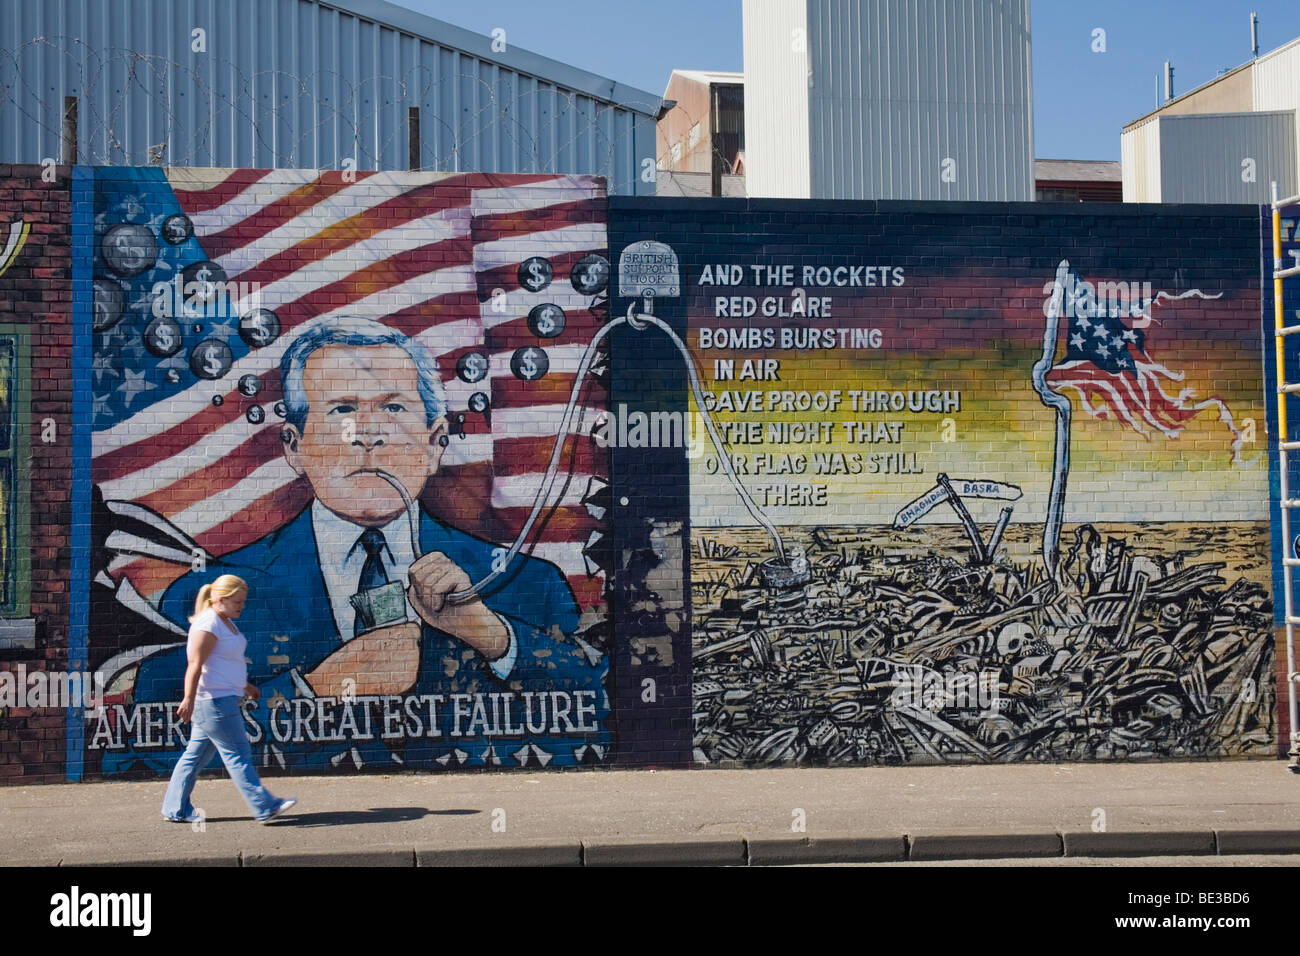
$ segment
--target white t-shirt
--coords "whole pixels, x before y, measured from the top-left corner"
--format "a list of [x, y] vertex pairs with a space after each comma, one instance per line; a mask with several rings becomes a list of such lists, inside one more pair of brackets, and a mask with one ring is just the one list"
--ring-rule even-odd
[[194, 618], [189, 629], [189, 648], [195, 647], [200, 632], [213, 633], [217, 639], [217, 644], [202, 666], [195, 699], [211, 699], [234, 695], [242, 697], [247, 683], [247, 668], [245, 660], [246, 640], [242, 633], [226, 624], [213, 608], [209, 607]]

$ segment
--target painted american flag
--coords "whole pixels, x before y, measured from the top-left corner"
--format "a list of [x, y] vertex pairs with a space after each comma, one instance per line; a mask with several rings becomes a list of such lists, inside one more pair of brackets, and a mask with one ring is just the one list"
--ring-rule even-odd
[[[120, 222], [144, 224], [158, 237], [158, 260], [139, 277], [106, 276], [125, 289], [125, 315], [95, 339], [93, 477], [106, 499], [133, 502], [162, 514], [214, 556], [223, 555], [252, 542], [295, 516], [310, 500], [310, 489], [282, 459], [279, 361], [300, 325], [323, 315], [356, 315], [375, 319], [423, 342], [436, 358], [446, 389], [449, 419], [465, 416], [423, 498], [427, 510], [461, 530], [508, 545], [522, 526], [542, 481], [583, 350], [605, 318], [604, 299], [579, 293], [569, 279], [572, 266], [590, 253], [607, 254], [603, 180], [582, 176], [406, 173], [180, 169], [139, 171], [143, 179], [97, 178], [96, 234], [99, 239]], [[559, 502], [525, 551], [558, 564], [583, 608], [600, 603], [604, 578], [588, 576], [582, 548], [599, 525], [580, 503], [592, 479], [607, 479], [607, 459], [591, 440], [574, 436], [567, 441], [551, 503]], [[222, 267], [231, 291], [214, 316], [179, 320], [186, 340], [180, 353], [158, 357], [144, 344], [157, 284], [206, 259]], [[157, 595], [190, 566], [153, 557], [128, 554], [109, 566], [145, 596]], [[253, 304], [274, 311], [281, 327], [278, 337], [259, 348], [240, 337], [238, 320]], [[229, 346], [230, 370], [216, 380], [203, 379], [191, 369], [192, 347], [213, 338]], [[548, 301], [564, 309], [567, 325], [558, 337], [540, 341], [527, 327], [530, 309]], [[536, 382], [521, 381], [510, 372], [511, 353], [523, 346], [545, 348], [550, 371]], [[553, 268], [553, 282], [536, 293], [520, 287], [518, 266], [530, 256], [544, 256]], [[573, 432], [588, 430], [608, 399], [600, 382], [589, 377]], [[457, 360], [472, 351], [489, 359], [489, 378], [474, 385], [457, 377]], [[179, 212], [190, 218], [193, 237], [174, 245], [163, 237], [162, 223]], [[492, 403], [486, 415], [469, 410], [470, 395], [486, 390]], [[97, 244], [96, 275], [109, 272]]]
[[1066, 356], [1047, 373], [1045, 380], [1054, 390], [1069, 389], [1079, 395], [1081, 408], [1091, 416], [1103, 420], [1114, 416], [1148, 439], [1153, 430], [1173, 439], [1180, 435], [1186, 423], [1206, 409], [1214, 409], [1233, 435], [1233, 459], [1239, 463], [1243, 438], [1227, 405], [1217, 396], [1196, 400], [1192, 389], [1181, 386], [1185, 376], [1168, 368], [1148, 355], [1146, 331], [1152, 321], [1152, 310], [1167, 299], [1204, 295], [1194, 290], [1176, 298], [1162, 292], [1148, 301], [1125, 303], [1118, 307], [1098, 300], [1091, 286], [1085, 285], [1071, 270], [1062, 291], [1061, 306], [1068, 320]]

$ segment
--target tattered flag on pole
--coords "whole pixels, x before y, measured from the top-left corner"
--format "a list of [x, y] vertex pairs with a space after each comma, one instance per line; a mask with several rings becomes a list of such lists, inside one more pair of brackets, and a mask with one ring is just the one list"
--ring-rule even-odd
[[[1066, 357], [1047, 372], [1046, 382], [1053, 390], [1070, 389], [1079, 394], [1081, 410], [1096, 418], [1107, 419], [1113, 414], [1146, 439], [1153, 430], [1176, 439], [1189, 421], [1206, 409], [1214, 409], [1232, 435], [1233, 462], [1243, 464], [1240, 456], [1243, 438], [1227, 405], [1216, 396], [1196, 400], [1194, 390], [1180, 386], [1185, 376], [1156, 361], [1147, 351], [1150, 309], [1166, 296], [1138, 299], [1120, 306], [1104, 301], [1090, 283], [1081, 281], [1073, 271], [1068, 271], [1061, 295], [1061, 316], [1068, 318]], [[1218, 298], [1192, 291], [1201, 298]], [[1126, 323], [1125, 316], [1139, 320]]]
[[[1109, 283], [1105, 294], [1076, 275], [1066, 260], [1060, 261], [1054, 281], [1043, 289], [1052, 293], [1045, 306], [1044, 352], [1032, 370], [1032, 382], [1043, 403], [1056, 411], [1054, 474], [1043, 531], [1042, 553], [1046, 569], [1054, 576], [1070, 461], [1072, 406], [1061, 390], [1070, 390], [1079, 395], [1081, 408], [1092, 417], [1106, 419], [1113, 414], [1149, 441], [1152, 429], [1170, 438], [1178, 438], [1187, 422], [1206, 409], [1213, 408], [1231, 433], [1233, 462], [1241, 465], [1242, 436], [1227, 405], [1216, 396], [1195, 400], [1193, 389], [1180, 387], [1174, 396], [1165, 388], [1178, 386], [1185, 377], [1150, 357], [1146, 331], [1152, 324], [1151, 308], [1163, 301], [1193, 297], [1207, 299], [1219, 298], [1193, 289], [1175, 296], [1165, 292], [1151, 293], [1149, 283], [1136, 290], [1128, 283]], [[1063, 320], [1068, 325], [1065, 359], [1057, 361], [1059, 327]]]

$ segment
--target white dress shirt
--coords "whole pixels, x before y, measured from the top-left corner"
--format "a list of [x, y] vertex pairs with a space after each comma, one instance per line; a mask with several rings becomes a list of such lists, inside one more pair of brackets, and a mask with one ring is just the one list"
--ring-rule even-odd
[[[356, 612], [349, 600], [356, 592], [367, 554], [359, 539], [366, 528], [338, 516], [316, 499], [312, 505], [312, 524], [321, 569], [340, 639], [345, 643], [354, 637]], [[400, 580], [404, 588], [409, 586], [409, 568], [416, 558], [416, 544], [413, 540], [408, 516], [404, 513], [379, 529], [386, 543], [379, 555], [390, 582]], [[504, 656], [489, 664], [491, 671], [502, 680], [507, 679], [517, 657], [517, 641], [511, 622], [501, 619], [509, 634], [509, 646]], [[407, 598], [408, 620], [422, 621]]]

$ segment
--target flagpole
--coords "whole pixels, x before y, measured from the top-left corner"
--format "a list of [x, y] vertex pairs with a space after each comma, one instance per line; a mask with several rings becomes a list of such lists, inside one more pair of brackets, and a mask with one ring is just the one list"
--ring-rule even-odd
[[1043, 354], [1033, 367], [1032, 376], [1033, 385], [1043, 403], [1056, 410], [1056, 426], [1054, 472], [1042, 540], [1042, 555], [1048, 574], [1055, 580], [1066, 483], [1069, 469], [1071, 406], [1068, 398], [1053, 391], [1044, 378], [1053, 366], [1057, 345], [1059, 322], [1069, 280], [1069, 260], [1062, 260], [1058, 267], [1051, 298], [1046, 313]]

